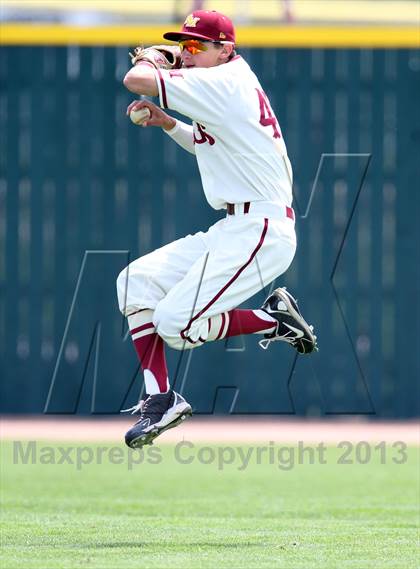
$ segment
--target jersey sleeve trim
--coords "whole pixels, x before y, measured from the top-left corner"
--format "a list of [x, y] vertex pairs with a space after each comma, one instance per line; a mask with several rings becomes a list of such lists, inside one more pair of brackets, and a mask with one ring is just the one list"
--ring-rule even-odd
[[179, 130], [180, 126], [180, 120], [179, 122], [176, 118], [175, 120], [176, 120], [175, 126], [172, 129], [168, 130], [164, 130], [165, 133], [171, 136], [172, 135], [176, 133]]
[[164, 79], [162, 74], [159, 68], [156, 69], [159, 81], [158, 82], [159, 93], [161, 104], [164, 108], [168, 108], [166, 89]]

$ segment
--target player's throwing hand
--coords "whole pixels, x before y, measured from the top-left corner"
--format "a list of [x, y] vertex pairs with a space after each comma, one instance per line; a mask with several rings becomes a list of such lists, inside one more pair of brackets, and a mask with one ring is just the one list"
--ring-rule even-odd
[[127, 108], [126, 116], [130, 116], [131, 111], [138, 111], [147, 108], [151, 112], [150, 117], [145, 121], [140, 125], [144, 127], [151, 126], [155, 126], [163, 128], [165, 130], [169, 130], [173, 128], [176, 124], [176, 120], [170, 116], [153, 103], [149, 101], [145, 100], [136, 100], [131, 103]]

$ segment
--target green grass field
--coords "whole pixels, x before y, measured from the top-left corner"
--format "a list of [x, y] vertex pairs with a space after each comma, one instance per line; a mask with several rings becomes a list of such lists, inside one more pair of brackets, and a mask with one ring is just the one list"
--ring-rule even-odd
[[[50, 450], [42, 449], [49, 443], [37, 442], [36, 464], [22, 464], [22, 456], [13, 459], [13, 443], [4, 443], [2, 451], [1, 487], [2, 491], [2, 568], [172, 568], [231, 568], [241, 567], [306, 568], [395, 568], [408, 569], [418, 567], [417, 541], [419, 496], [418, 449], [410, 448], [404, 464], [394, 464], [393, 459], [399, 460], [397, 449], [387, 446], [384, 465], [375, 449], [367, 464], [336, 464], [344, 449], [329, 447], [324, 454], [325, 464], [320, 464], [317, 456], [314, 464], [297, 464], [289, 468], [286, 450], [279, 469], [277, 458], [271, 465], [266, 455], [259, 463], [254, 454], [245, 469], [236, 448], [234, 461], [220, 470], [216, 460], [205, 465], [198, 461], [198, 451], [203, 462], [210, 459], [209, 451], [202, 451], [199, 446], [183, 449], [182, 460], [193, 459], [191, 464], [182, 464], [176, 459], [174, 446], [149, 447], [151, 454], [142, 463], [128, 468], [128, 453], [121, 444], [110, 460], [109, 451], [103, 451], [102, 464], [69, 464], [57, 447], [70, 447], [69, 443], [54, 444]], [[113, 446], [93, 445], [79, 455], [86, 461], [101, 446]], [[53, 459], [57, 462], [61, 459], [66, 464], [51, 464]], [[231, 460], [230, 450], [223, 455]], [[74, 451], [68, 451], [75, 462]]]

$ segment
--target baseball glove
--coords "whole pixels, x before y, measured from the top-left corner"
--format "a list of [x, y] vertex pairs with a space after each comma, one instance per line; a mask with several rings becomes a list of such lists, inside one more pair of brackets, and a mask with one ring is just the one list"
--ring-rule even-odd
[[182, 66], [181, 52], [178, 46], [160, 45], [155, 45], [153, 46], [144, 48], [142, 47], [136, 47], [133, 54], [130, 51], [131, 62], [133, 66], [142, 61], [150, 62], [155, 68], [170, 69], [178, 69]]

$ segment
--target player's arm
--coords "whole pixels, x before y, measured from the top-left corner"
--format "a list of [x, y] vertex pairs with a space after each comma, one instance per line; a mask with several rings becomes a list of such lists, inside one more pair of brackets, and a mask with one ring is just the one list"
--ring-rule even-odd
[[154, 96], [158, 96], [159, 93], [153, 66], [149, 63], [145, 62], [139, 62], [138, 64], [133, 66], [126, 74], [123, 81], [125, 87], [130, 91], [139, 95]]
[[[217, 67], [203, 68], [181, 69], [173, 71], [162, 69], [158, 69], [156, 73], [157, 84], [159, 92], [159, 100], [161, 108], [173, 110], [185, 116], [198, 123], [202, 122], [208, 126], [219, 125], [228, 117], [227, 107], [231, 103], [229, 79], [227, 73]], [[226, 67], [220, 64], [220, 68]]]
[[128, 71], [123, 81], [126, 88], [132, 92], [140, 95], [155, 96], [159, 95], [154, 71], [159, 68], [168, 69], [179, 69], [182, 63], [181, 58], [181, 52], [179, 46], [158, 45], [154, 45], [149, 47], [136, 47], [133, 53], [129, 53], [133, 67]]
[[143, 127], [155, 126], [160, 127], [178, 144], [190, 153], [195, 154], [195, 150], [193, 136], [193, 130], [192, 126], [175, 119], [166, 113], [151, 101], [145, 100], [138, 101], [134, 101], [127, 107], [127, 115], [129, 116], [132, 111], [137, 111], [146, 108], [150, 111], [150, 115], [148, 119], [142, 123]]
[[195, 155], [195, 148], [193, 134], [193, 126], [176, 119], [173, 129], [165, 129], [166, 134], [167, 134], [184, 149], [190, 153]]

